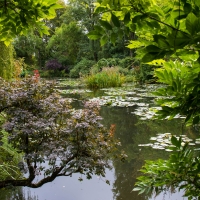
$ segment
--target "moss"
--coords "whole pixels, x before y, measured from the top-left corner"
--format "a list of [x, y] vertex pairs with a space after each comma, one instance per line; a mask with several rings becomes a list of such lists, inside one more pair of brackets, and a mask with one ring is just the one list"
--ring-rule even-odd
[[13, 77], [13, 73], [14, 69], [13, 64], [13, 46], [11, 45], [7, 46], [2, 42], [0, 42], [0, 77], [5, 78], [3, 79], [9, 80]]

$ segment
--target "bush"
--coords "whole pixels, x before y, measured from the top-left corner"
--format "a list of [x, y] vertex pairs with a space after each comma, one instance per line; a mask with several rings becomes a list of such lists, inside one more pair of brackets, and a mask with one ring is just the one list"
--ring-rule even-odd
[[153, 76], [154, 69], [153, 66], [145, 64], [141, 64], [140, 66], [135, 66], [133, 69], [133, 73], [135, 77], [135, 80], [140, 83], [149, 82], [155, 82], [155, 78]]
[[127, 57], [125, 58], [120, 60], [119, 62], [119, 66], [123, 68], [126, 68], [130, 70], [131, 69], [135, 66], [138, 66], [139, 65], [139, 61], [137, 60], [133, 57]]
[[43, 78], [60, 77], [67, 77], [67, 72], [66, 74], [65, 70], [60, 71], [48, 70], [43, 70], [41, 71], [40, 72], [40, 76]]
[[79, 78], [80, 76], [89, 74], [91, 68], [95, 63], [96, 62], [92, 60], [88, 60], [84, 58], [83, 60], [82, 60], [74, 66], [74, 68], [70, 70], [69, 76], [72, 78]]
[[62, 64], [61, 64], [56, 60], [55, 59], [47, 61], [46, 65], [45, 65], [47, 70], [62, 70]]
[[68, 68], [69, 67], [64, 66], [59, 62], [55, 59], [47, 61], [46, 65], [45, 66], [45, 67], [47, 71], [48, 72], [43, 71], [41, 74], [41, 77], [63, 77], [67, 76]]
[[90, 88], [98, 88], [115, 87], [119, 87], [123, 84], [125, 79], [123, 75], [120, 74], [118, 68], [116, 67], [112, 67], [110, 68], [106, 67], [105, 66], [101, 72], [92, 74], [85, 77], [85, 81], [87, 86]]

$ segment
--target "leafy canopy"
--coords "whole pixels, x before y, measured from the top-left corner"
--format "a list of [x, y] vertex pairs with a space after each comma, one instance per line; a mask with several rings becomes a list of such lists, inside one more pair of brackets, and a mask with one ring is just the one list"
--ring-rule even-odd
[[[133, 32], [137, 36], [135, 40], [130, 40], [127, 47], [136, 49], [137, 57], [144, 63], [154, 64], [163, 67], [155, 71], [155, 75], [158, 79], [159, 82], [167, 84], [167, 87], [159, 90], [156, 94], [164, 98], [165, 99], [157, 101], [164, 109], [158, 113], [161, 117], [171, 116], [172, 119], [175, 114], [180, 114], [187, 115], [186, 121], [198, 123], [200, 118], [199, 117], [200, 112], [197, 105], [199, 93], [199, 89], [198, 78], [199, 70], [200, 30], [200, 4], [196, 1], [189, 0], [169, 1], [162, 3], [155, 1], [137, 1], [127, 0], [115, 1], [109, 2], [105, 0], [97, 2], [95, 12], [102, 13], [102, 17], [99, 21], [99, 25], [94, 27], [94, 30], [87, 34], [90, 39], [100, 39], [102, 46], [110, 39], [115, 44], [117, 37], [123, 37]], [[171, 100], [166, 100], [166, 96], [172, 98]], [[165, 62], [171, 60], [169, 63]]]
[[26, 35], [29, 28], [37, 28], [38, 31], [40, 35], [44, 34], [48, 34], [48, 28], [45, 26], [44, 19], [50, 19], [55, 17], [55, 9], [57, 9], [61, 7], [58, 3], [57, 5], [57, 0], [47, 0], [43, 1], [37, 0], [0, 0], [0, 41], [4, 41], [5, 44], [8, 45], [16, 35]]

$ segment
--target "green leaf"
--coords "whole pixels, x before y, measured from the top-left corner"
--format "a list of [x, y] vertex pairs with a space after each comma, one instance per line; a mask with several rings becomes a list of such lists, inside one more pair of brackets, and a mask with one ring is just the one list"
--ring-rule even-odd
[[129, 12], [127, 13], [126, 14], [124, 18], [124, 24], [127, 25], [130, 21], [130, 13]]
[[191, 12], [192, 8], [191, 4], [187, 3], [185, 3], [184, 6], [184, 12], [187, 14]]
[[114, 45], [115, 43], [117, 38], [117, 34], [116, 33], [112, 33], [111, 36], [111, 41]]
[[200, 7], [200, 1], [196, 0], [194, 2], [196, 6]]
[[175, 54], [180, 58], [185, 61], [195, 61], [199, 58], [199, 54], [198, 51], [187, 50], [183, 49], [182, 51], [182, 49]]
[[161, 28], [159, 23], [155, 21], [149, 22], [148, 21], [146, 22], [149, 27], [151, 28], [155, 27], [153, 28], [160, 29]]
[[104, 32], [104, 29], [101, 27], [96, 25], [95, 24], [94, 29], [101, 34], [105, 33]]
[[95, 13], [100, 13], [102, 12], [107, 8], [103, 7], [99, 7], [101, 6], [97, 7], [95, 10]]
[[132, 23], [129, 27], [132, 32], [135, 32], [136, 30], [136, 24], [134, 24]]
[[192, 115], [192, 113], [188, 113], [186, 118], [185, 121], [186, 122], [188, 122], [190, 119]]
[[106, 35], [105, 35], [101, 37], [100, 42], [101, 46], [103, 46], [107, 43], [108, 39]]
[[143, 16], [140, 15], [135, 16], [132, 20], [132, 23], [138, 23], [138, 22], [141, 18]]
[[145, 45], [141, 42], [137, 40], [131, 40], [129, 45], [125, 46], [131, 49], [132, 49], [138, 48], [143, 46]]
[[150, 45], [146, 47], [146, 50], [149, 52], [160, 52], [162, 50], [160, 48], [154, 45]]
[[155, 53], [149, 53], [145, 54], [142, 58], [141, 61], [145, 63], [150, 62], [156, 59], [157, 54]]
[[96, 40], [100, 38], [101, 36], [103, 36], [96, 31], [94, 30], [92, 31], [87, 34], [88, 38], [92, 40]]
[[196, 21], [199, 19], [193, 14], [195, 13], [192, 13], [188, 14], [188, 15], [186, 19], [186, 27], [189, 32], [191, 35], [195, 34], [196, 30]]
[[158, 45], [158, 47], [160, 47], [162, 49], [168, 49], [169, 47], [169, 45], [167, 41], [166, 42], [167, 38], [165, 36], [159, 35], [155, 35], [153, 36], [155, 41]]
[[120, 27], [120, 23], [118, 18], [112, 13], [111, 19], [113, 23], [116, 27]]
[[198, 124], [200, 120], [199, 116], [195, 116], [193, 119], [193, 124]]
[[10, 40], [6, 40], [5, 42], [4, 40], [4, 44], [8, 47], [10, 45], [11, 41]]
[[100, 22], [99, 20], [100, 24], [108, 30], [112, 30], [112, 26], [106, 21], [100, 20]]
[[179, 148], [180, 148], [181, 144], [179, 140], [174, 136], [172, 136], [171, 139], [172, 144]]
[[192, 37], [191, 39], [190, 36], [185, 34], [185, 33], [174, 31], [168, 36], [167, 40], [170, 46], [174, 48], [175, 47], [177, 49], [181, 49], [187, 45], [192, 41]]

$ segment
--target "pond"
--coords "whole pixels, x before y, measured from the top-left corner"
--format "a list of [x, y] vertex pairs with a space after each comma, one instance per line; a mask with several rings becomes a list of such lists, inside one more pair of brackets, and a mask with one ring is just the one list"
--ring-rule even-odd
[[[154, 97], [148, 92], [155, 89], [155, 86], [148, 85], [142, 88], [138, 88], [134, 86], [128, 86], [121, 88], [114, 88], [107, 90], [90, 91], [79, 87], [72, 87], [66, 83], [57, 88], [64, 96], [72, 99], [72, 105], [77, 108], [81, 108], [83, 104], [81, 100], [98, 100], [102, 105], [101, 110], [101, 114], [105, 126], [115, 125], [116, 129], [114, 134], [120, 141], [122, 145], [121, 147], [129, 157], [124, 161], [112, 161], [113, 167], [112, 171], [106, 170], [106, 178], [95, 176], [90, 180], [87, 180], [84, 176], [82, 182], [78, 181], [80, 174], [73, 174], [72, 177], [60, 177], [51, 183], [49, 183], [37, 189], [21, 188], [0, 191], [0, 200], [14, 200], [18, 199], [35, 200], [53, 200], [57, 199], [62, 200], [66, 199], [71, 200], [132, 200], [153, 200], [184, 199], [182, 190], [179, 192], [175, 190], [170, 192], [164, 192], [156, 197], [149, 197], [142, 195], [140, 195], [136, 192], [132, 192], [136, 178], [140, 175], [139, 170], [144, 163], [144, 160], [154, 160], [160, 158], [168, 158], [170, 152], [165, 151], [165, 148], [156, 148], [155, 145], [141, 145], [144, 144], [152, 144], [151, 139], [166, 133], [171, 133], [177, 136], [181, 134], [186, 136], [191, 139], [191, 144], [193, 144], [198, 132], [191, 128], [187, 130], [182, 123], [183, 119], [179, 117], [170, 121], [166, 120], [159, 121], [150, 119], [153, 112], [149, 108], [154, 106]], [[110, 185], [105, 183], [106, 179], [110, 180]]]

